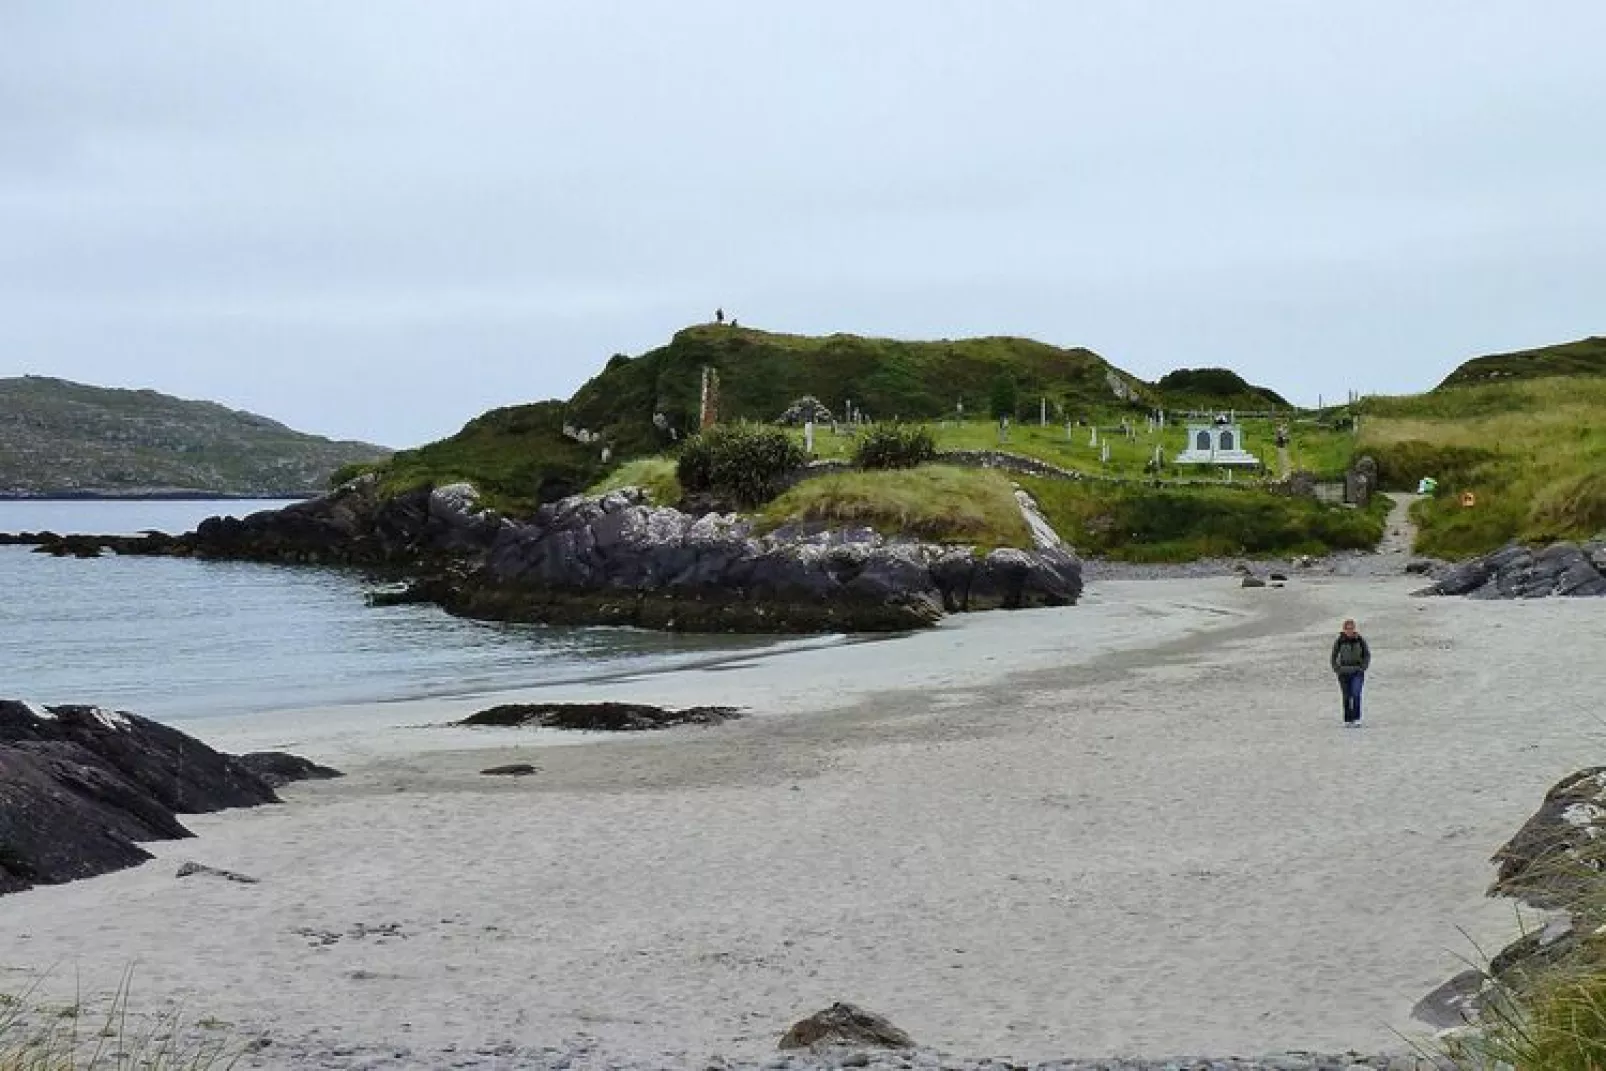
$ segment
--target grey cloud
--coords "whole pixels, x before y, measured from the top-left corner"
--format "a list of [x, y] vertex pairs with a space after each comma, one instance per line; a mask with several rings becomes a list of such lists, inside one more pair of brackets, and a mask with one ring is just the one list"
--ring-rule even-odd
[[1420, 390], [1466, 355], [1599, 333], [1606, 279], [1592, 264], [1606, 237], [1606, 149], [1593, 133], [1606, 102], [1596, 51], [1606, 10], [1591, 0], [1547, 4], [1543, 20], [1519, 3], [1058, 4], [1017, 2], [752, 3], [371, 3], [11, 5], [0, 29], [0, 374], [35, 372], [212, 397], [318, 431], [405, 444], [447, 433], [487, 406], [568, 393], [615, 351], [639, 352], [721, 303], [757, 327], [938, 337], [1007, 332], [1092, 347], [1143, 376], [1183, 364], [1226, 363], [1305, 402], [1351, 389]]

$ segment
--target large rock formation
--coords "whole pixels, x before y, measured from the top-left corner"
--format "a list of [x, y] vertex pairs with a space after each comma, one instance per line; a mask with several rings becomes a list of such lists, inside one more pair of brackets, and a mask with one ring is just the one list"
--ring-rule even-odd
[[1428, 587], [1415, 593], [1419, 595], [1462, 595], [1480, 599], [1504, 599], [1561, 596], [1606, 596], [1606, 541], [1595, 540], [1586, 543], [1558, 542], [1537, 550], [1517, 543], [1510, 544], [1488, 555], [1452, 566]]
[[[310, 766], [293, 757], [264, 752], [249, 763], [215, 750], [184, 733], [136, 715], [85, 706], [44, 707], [0, 699], [0, 895], [40, 884], [56, 884], [135, 865], [151, 857], [137, 842], [191, 836], [175, 815], [279, 802], [269, 782], [253, 770], [253, 766], [291, 775]], [[326, 768], [311, 767], [316, 776], [339, 776]]]
[[1499, 869], [1487, 895], [1511, 897], [1530, 907], [1554, 913], [1543, 926], [1527, 931], [1491, 958], [1487, 968], [1465, 970], [1422, 999], [1412, 1012], [1416, 1017], [1442, 1028], [1474, 1020], [1493, 1002], [1522, 989], [1539, 976], [1579, 959], [1597, 963], [1606, 933], [1606, 916], [1602, 916], [1601, 888], [1606, 887], [1606, 767], [1588, 767], [1561, 780], [1548, 791], [1539, 808], [1491, 858]]
[[436, 598], [450, 609], [471, 616], [501, 619], [621, 624], [693, 631], [890, 631], [928, 626], [950, 611], [1071, 604], [1081, 595], [1081, 563], [1063, 546], [989, 552], [885, 538], [868, 529], [817, 529], [794, 526], [763, 534], [748, 517], [714, 512], [699, 517], [647, 503], [640, 491], [625, 489], [597, 498], [575, 497], [541, 507], [532, 524], [504, 527], [478, 566], [437, 586]]
[[744, 515], [715, 512], [698, 515], [653, 505], [634, 487], [597, 497], [575, 496], [542, 506], [529, 522], [516, 522], [481, 508], [472, 487], [459, 484], [385, 498], [369, 476], [319, 499], [240, 518], [210, 518], [187, 536], [42, 538], [41, 552], [82, 554], [103, 547], [124, 553], [393, 567], [416, 578], [410, 592], [386, 594], [384, 601], [430, 600], [467, 617], [569, 624], [613, 624], [673, 630], [761, 632], [894, 631], [929, 626], [948, 612], [1074, 604], [1082, 591], [1081, 564], [1023, 494], [1021, 504], [1037, 544], [1032, 551], [936, 545], [880, 536], [871, 529], [792, 526], [764, 534]]

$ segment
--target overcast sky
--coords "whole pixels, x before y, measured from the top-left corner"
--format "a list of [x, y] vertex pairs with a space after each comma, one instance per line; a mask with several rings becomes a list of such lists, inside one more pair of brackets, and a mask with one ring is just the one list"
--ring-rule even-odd
[[1467, 356], [1606, 333], [1606, 4], [1599, 0], [1319, 0], [731, 2], [461, 2], [85, 3], [0, 3], [0, 375], [31, 373], [215, 399], [324, 434], [406, 446], [441, 436], [492, 406], [569, 394], [616, 352], [641, 353], [721, 305], [745, 324], [781, 330], [923, 337], [1012, 334], [1089, 347], [1145, 379], [1179, 366], [1227, 365], [1306, 404], [1346, 392], [1423, 390]]

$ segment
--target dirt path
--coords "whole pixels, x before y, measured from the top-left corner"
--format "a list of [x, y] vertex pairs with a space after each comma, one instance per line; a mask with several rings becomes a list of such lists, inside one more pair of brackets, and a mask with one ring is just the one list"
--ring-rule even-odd
[[1402, 558], [1411, 556], [1418, 529], [1409, 516], [1410, 507], [1422, 496], [1408, 493], [1388, 493], [1387, 497], [1394, 503], [1386, 522], [1384, 534], [1377, 551], [1379, 555], [1391, 555]]

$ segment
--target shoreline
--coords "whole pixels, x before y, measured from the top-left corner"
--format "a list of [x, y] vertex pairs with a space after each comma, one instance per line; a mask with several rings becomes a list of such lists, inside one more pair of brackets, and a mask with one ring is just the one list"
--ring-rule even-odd
[[[1049, 671], [1069, 660], [1082, 663], [1218, 624], [1224, 612], [1196, 606], [1147, 581], [1120, 581], [1085, 596], [1079, 606], [952, 615], [931, 629], [897, 634], [835, 634], [789, 638], [764, 648], [717, 652], [688, 664], [661, 665], [642, 670], [608, 670], [574, 679], [445, 695], [269, 710], [254, 713], [173, 720], [175, 725], [225, 751], [296, 749], [337, 765], [404, 753], [508, 748], [507, 732], [527, 734], [533, 746], [621, 743], [632, 734], [588, 734], [556, 730], [459, 728], [447, 724], [486, 707], [503, 703], [615, 701], [678, 707], [711, 704], [743, 707], [748, 721], [824, 714], [916, 689], [939, 690], [997, 683], [1005, 675]], [[830, 691], [814, 685], [823, 675], [835, 678]], [[1066, 644], [1082, 644], [1068, 660]]]
[[[273, 1041], [242, 1066], [331, 1066], [363, 1053], [376, 1066], [498, 1065], [494, 1054], [556, 1046], [575, 1066], [692, 1067], [713, 1055], [763, 1061], [788, 1024], [839, 999], [883, 1013], [926, 1047], [1036, 1061], [1115, 1054], [1394, 1051], [1429, 1029], [1408, 1019], [1411, 1006], [1475, 955], [1514, 936], [1515, 907], [1485, 898], [1490, 854], [1529, 815], [1551, 782], [1587, 763], [1606, 667], [1569, 656], [1553, 636], [1606, 640], [1606, 624], [1575, 599], [1501, 604], [1407, 598], [1413, 580], [1322, 579], [1278, 589], [1242, 589], [1229, 580], [1108, 583], [1078, 608], [985, 615], [908, 638], [758, 661], [736, 671], [696, 671], [545, 696], [766, 704], [738, 722], [549, 748], [530, 731], [405, 729], [422, 707], [341, 726], [310, 712], [279, 743], [348, 770], [347, 779], [286, 788], [287, 806], [187, 818], [198, 839], [150, 845], [158, 860], [127, 872], [7, 897], [0, 937], [10, 967], [40, 971], [69, 963], [88, 993], [104, 993], [138, 959], [142, 989]], [[1324, 659], [1334, 620], [1357, 615], [1377, 652], [1365, 731], [1343, 732]], [[186, 858], [256, 876], [261, 885], [174, 881], [172, 868]], [[482, 778], [480, 769], [517, 760], [538, 767], [530, 778]], [[207, 737], [226, 746], [240, 726]]]

